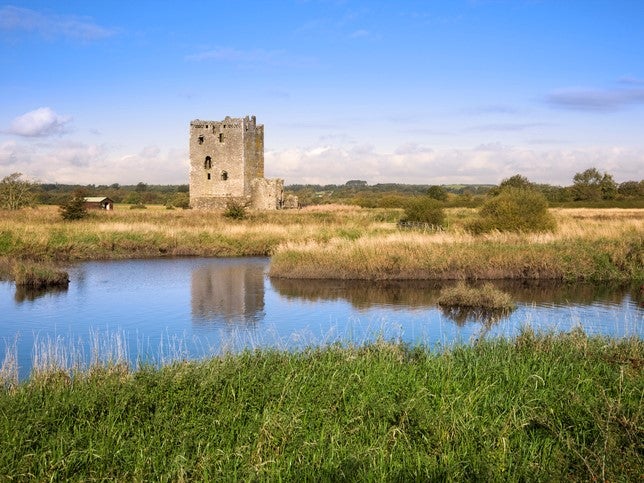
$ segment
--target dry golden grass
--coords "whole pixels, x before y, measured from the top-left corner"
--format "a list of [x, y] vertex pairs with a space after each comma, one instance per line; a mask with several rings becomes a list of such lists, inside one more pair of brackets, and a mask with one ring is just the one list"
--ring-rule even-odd
[[395, 225], [402, 211], [394, 209], [365, 209], [351, 206], [327, 205], [297, 210], [273, 212], [250, 212], [247, 220], [233, 221], [223, 218], [222, 213], [191, 210], [167, 210], [154, 207], [144, 210], [117, 209], [112, 212], [93, 212], [89, 218], [74, 222], [63, 222], [56, 207], [46, 206], [14, 212], [0, 211], [0, 259], [29, 259], [78, 260], [190, 255], [213, 256], [273, 256], [271, 275], [296, 278], [346, 278], [375, 279], [413, 278], [592, 278], [597, 276], [597, 263], [603, 263], [604, 277], [615, 277], [615, 270], [627, 278], [637, 277], [642, 270], [633, 268], [641, 259], [644, 224], [644, 209], [552, 209], [558, 225], [554, 233], [524, 234], [496, 232], [475, 236], [464, 230], [467, 222], [475, 216], [477, 210], [464, 208], [447, 208], [447, 230], [439, 232], [402, 231]]
[[462, 279], [469, 278], [492, 279], [507, 278], [590, 279], [637, 279], [642, 278], [644, 221], [644, 210], [559, 209], [552, 211], [558, 222], [558, 231], [551, 233], [529, 234], [498, 232], [475, 236], [465, 231], [463, 227], [469, 218], [475, 214], [474, 210], [457, 209], [448, 211], [449, 230], [436, 233], [401, 231], [364, 236], [356, 240], [337, 238], [322, 242], [310, 240], [305, 243], [290, 241], [279, 246], [273, 255], [271, 276], [289, 278], [409, 279]]

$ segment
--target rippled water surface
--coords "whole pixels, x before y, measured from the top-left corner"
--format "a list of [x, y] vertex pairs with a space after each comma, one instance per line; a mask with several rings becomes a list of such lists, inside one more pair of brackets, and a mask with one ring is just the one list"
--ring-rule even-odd
[[405, 282], [378, 283], [326, 281], [271, 280], [266, 276], [269, 260], [263, 258], [213, 259], [190, 258], [79, 263], [69, 269], [71, 282], [68, 290], [27, 294], [8, 282], [0, 282], [0, 363], [8, 352], [17, 351], [21, 377], [25, 377], [31, 368], [35, 347], [55, 346], [89, 360], [93, 341], [108, 341], [116, 335], [133, 363], [141, 360], [155, 362], [176, 358], [192, 358], [250, 347], [274, 347], [290, 349], [339, 341], [361, 343], [380, 337], [440, 347], [457, 342], [469, 342], [481, 337], [514, 336], [525, 324], [543, 330], [568, 330], [579, 325], [588, 333], [615, 336], [644, 336], [641, 288], [539, 283], [498, 283], [499, 288], [511, 293], [518, 306], [513, 313], [499, 320], [483, 320], [462, 314], [455, 321], [435, 304], [442, 285], [431, 283]]

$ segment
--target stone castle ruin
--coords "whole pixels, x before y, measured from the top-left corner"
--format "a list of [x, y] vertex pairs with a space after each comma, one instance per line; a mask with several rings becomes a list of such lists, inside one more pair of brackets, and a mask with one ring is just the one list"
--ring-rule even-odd
[[190, 124], [190, 206], [197, 209], [218, 209], [225, 208], [229, 202], [236, 202], [253, 209], [266, 210], [274, 210], [297, 205], [297, 200], [290, 197], [285, 205], [283, 189], [284, 183], [282, 179], [264, 179], [264, 125], [256, 123], [255, 116], [240, 118], [227, 117], [222, 121], [193, 120]]

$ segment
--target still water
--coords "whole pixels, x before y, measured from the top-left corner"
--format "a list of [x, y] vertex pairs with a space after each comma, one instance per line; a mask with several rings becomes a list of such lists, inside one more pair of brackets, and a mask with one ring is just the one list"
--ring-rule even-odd
[[156, 363], [178, 358], [194, 358], [247, 348], [269, 347], [293, 349], [328, 343], [365, 343], [379, 337], [438, 347], [475, 340], [482, 337], [513, 336], [526, 324], [539, 330], [565, 331], [581, 325], [588, 334], [644, 337], [644, 312], [638, 287], [603, 287], [583, 285], [554, 285], [550, 283], [499, 283], [499, 288], [511, 293], [518, 308], [508, 316], [487, 320], [462, 314], [457, 317], [442, 312], [436, 303], [441, 286], [435, 283], [401, 282], [378, 283], [367, 282], [271, 280], [267, 275], [269, 260], [264, 258], [207, 259], [190, 258], [94, 262], [82, 263], [69, 268], [71, 282], [67, 290], [39, 293], [24, 293], [8, 282], [0, 282], [0, 364], [8, 352], [16, 353], [21, 379], [28, 375], [39, 346], [67, 347], [62, 357], [71, 357], [69, 352], [88, 360], [92, 350], [113, 351], [116, 343], [134, 365], [139, 361]]

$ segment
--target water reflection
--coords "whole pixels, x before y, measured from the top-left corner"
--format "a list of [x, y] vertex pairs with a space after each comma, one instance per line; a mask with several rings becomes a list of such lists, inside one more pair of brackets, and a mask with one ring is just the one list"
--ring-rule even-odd
[[[311, 301], [332, 300], [345, 300], [358, 309], [366, 309], [376, 306], [403, 306], [419, 308], [428, 308], [436, 306], [442, 289], [456, 284], [456, 281], [384, 281], [380, 282], [360, 281], [307, 280], [305, 284], [298, 280], [280, 279], [271, 279], [271, 284], [284, 297], [295, 299], [299, 298]], [[516, 303], [524, 304], [566, 306], [573, 304], [578, 305], [589, 305], [597, 302], [606, 305], [620, 305], [628, 295], [634, 300], [638, 300], [639, 286], [601, 285], [571, 283], [543, 280], [499, 280], [491, 282], [495, 287], [510, 294]], [[490, 281], [471, 281], [469, 285], [476, 287]]]
[[503, 309], [496, 310], [494, 309], [488, 309], [469, 307], [454, 306], [452, 307], [440, 307], [441, 312], [449, 319], [456, 323], [458, 326], [462, 326], [469, 322], [482, 324], [484, 328], [489, 329], [502, 320], [508, 318], [511, 314], [513, 310]]
[[33, 301], [41, 297], [49, 295], [55, 295], [67, 292], [68, 290], [68, 286], [58, 286], [39, 288], [33, 288], [17, 285], [14, 296], [15, 301], [19, 303], [27, 301]]
[[191, 307], [194, 324], [205, 324], [222, 321], [229, 324], [254, 324], [260, 321], [264, 315], [264, 276], [265, 264], [263, 260], [255, 263], [231, 264], [212, 263], [207, 265], [194, 268], [191, 275]]

